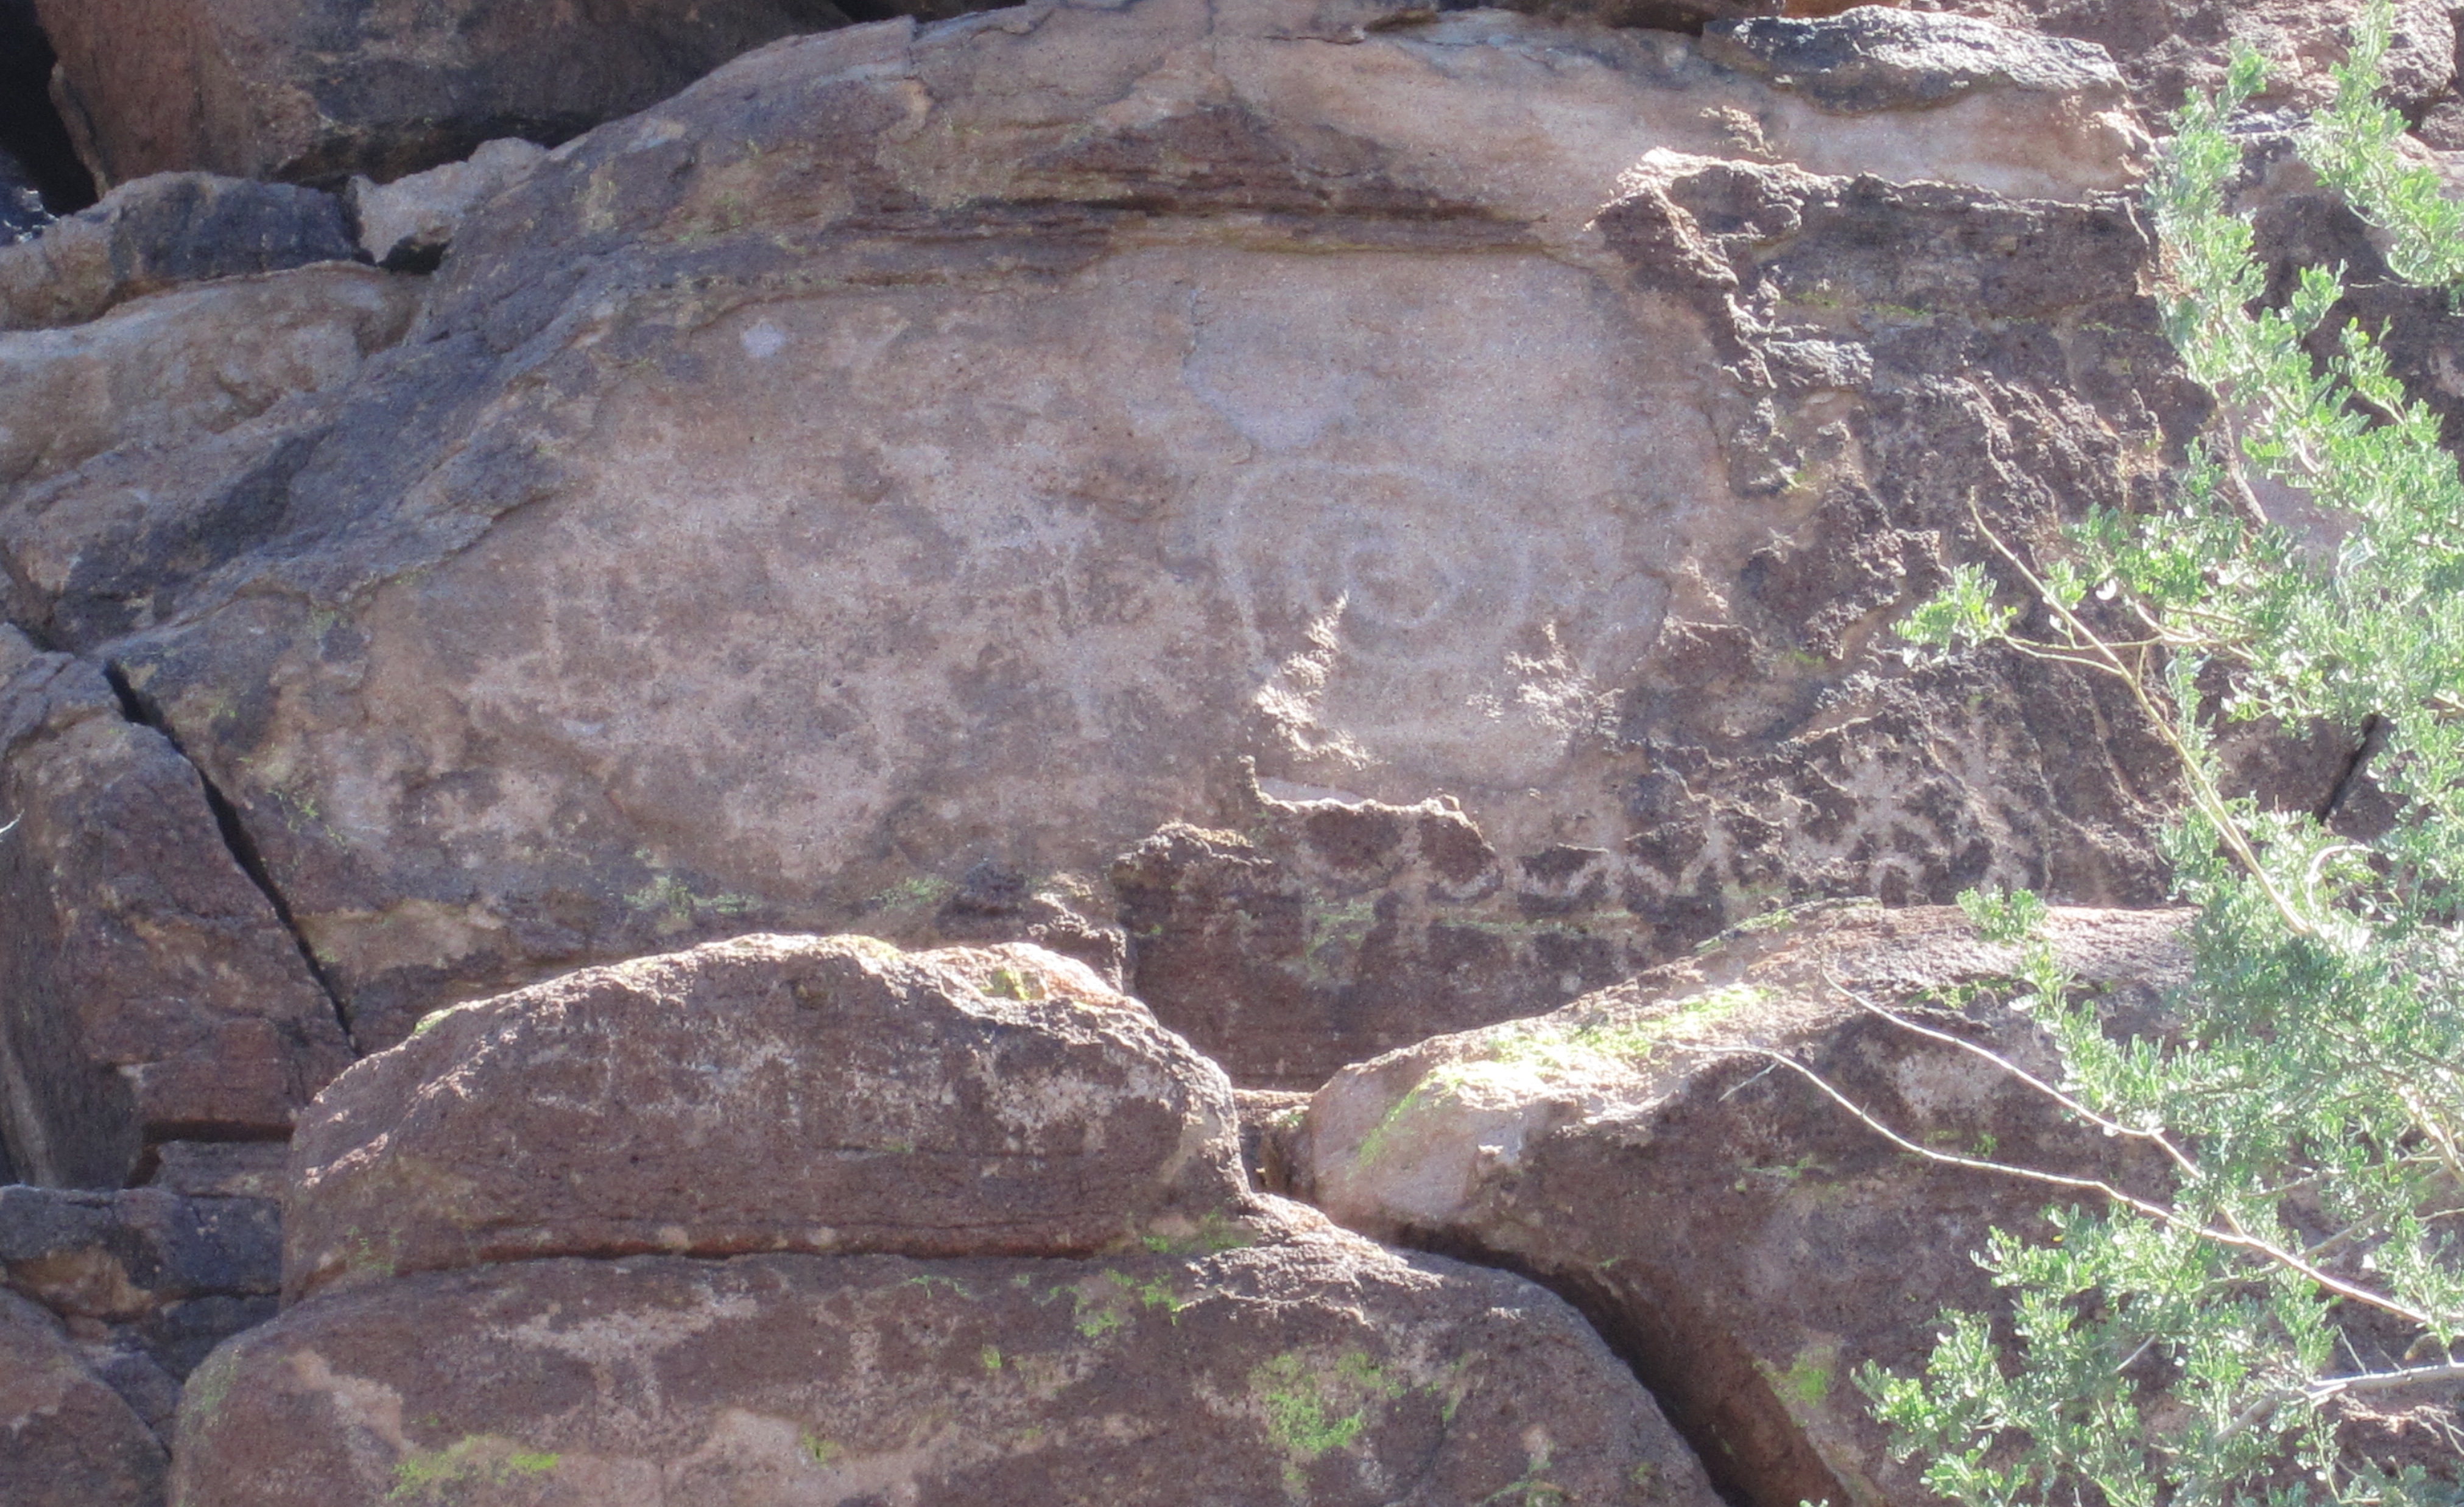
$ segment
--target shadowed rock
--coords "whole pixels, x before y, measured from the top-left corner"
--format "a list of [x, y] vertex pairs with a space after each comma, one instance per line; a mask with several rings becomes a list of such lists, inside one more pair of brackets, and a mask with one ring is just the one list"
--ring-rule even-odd
[[89, 664], [33, 650], [14, 629], [0, 628], [0, 804], [14, 826], [0, 841], [0, 1124], [17, 1175], [33, 1182], [119, 1188], [137, 1168], [146, 1144], [184, 1135], [284, 1137], [296, 1110], [351, 1059], [330, 999], [315, 981], [276, 911], [229, 851], [198, 773], [158, 731], [130, 722], [104, 676]]
[[0, 249], [0, 331], [80, 324], [131, 298], [189, 282], [282, 271], [323, 261], [351, 260], [356, 252], [339, 199], [314, 190], [190, 173], [170, 173], [146, 178], [119, 188], [90, 208], [60, 221], [25, 245]]
[[14, 1507], [158, 1507], [167, 1463], [163, 1446], [123, 1401], [91, 1373], [66, 1340], [56, 1320], [26, 1300], [0, 1289], [0, 1497]]

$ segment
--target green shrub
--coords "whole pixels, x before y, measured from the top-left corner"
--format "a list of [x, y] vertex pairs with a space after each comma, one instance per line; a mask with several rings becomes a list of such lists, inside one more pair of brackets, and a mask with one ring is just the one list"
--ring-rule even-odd
[[[2011, 1298], [2010, 1322], [1953, 1313], [1922, 1375], [1861, 1375], [1901, 1452], [1925, 1459], [1927, 1484], [1958, 1503], [2452, 1502], [2457, 1485], [2376, 1460], [2337, 1427], [2351, 1403], [2398, 1408], [2453, 1395], [2464, 1373], [2450, 1354], [2464, 1328], [2464, 480], [2365, 330], [2343, 328], [2323, 363], [2303, 348], [2343, 294], [2341, 272], [2305, 270], [2283, 308], [2267, 308], [2250, 224], [2229, 207], [2244, 155], [2230, 123], [2265, 80], [2259, 59], [2239, 55], [2221, 95], [2189, 103], [2150, 192], [2168, 332], [2191, 371], [2217, 393], [2228, 441], [2194, 458], [2176, 502], [2152, 515], [2096, 514], [2069, 533], [2061, 557], [2034, 562], [2005, 540], [1995, 571], [1965, 570], [1903, 630], [1939, 653], [1992, 641], [2118, 679], [2178, 757], [2189, 810], [2167, 837], [2180, 895], [2194, 906], [2195, 981], [2179, 1002], [2179, 1036], [2116, 1042], [2052, 977], [2037, 1005], [2065, 1055], [2061, 1100], [2115, 1136], [2143, 1139], [2173, 1163], [2167, 1198], [2131, 1199], [2077, 1168], [2005, 1168], [2012, 1176], [2072, 1180], [2050, 1240], [1995, 1233], [1980, 1258]], [[2380, 231], [2400, 277], [2451, 287], [2464, 276], [2464, 214], [2395, 151], [2403, 122], [2375, 98], [2391, 21], [2387, 0], [2361, 14], [2336, 102], [2299, 134], [2303, 158]], [[2398, 813], [2392, 829], [2366, 841], [2227, 794], [2215, 751], [2214, 718], [2329, 725], [2385, 738], [2369, 771]], [[2255, 476], [2299, 488], [2329, 523], [2299, 537], [2265, 522], [2252, 499]], [[2009, 901], [1972, 907], [1981, 924], [2010, 925]]]

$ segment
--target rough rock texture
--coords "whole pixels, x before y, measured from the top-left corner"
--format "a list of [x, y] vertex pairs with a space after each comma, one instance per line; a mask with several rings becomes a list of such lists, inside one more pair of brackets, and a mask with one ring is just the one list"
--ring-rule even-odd
[[[2148, 120], [2156, 122], [2181, 104], [2190, 89], [2212, 90], [2220, 84], [2233, 45], [2248, 44], [2277, 65], [2268, 101], [2308, 108], [2333, 97], [2328, 68], [2345, 55], [2346, 27], [2359, 5], [2313, 0], [1902, 0], [1911, 11], [1954, 12], [2102, 45], [2120, 65]], [[2401, 108], [2421, 113], [2447, 92], [2456, 71], [2456, 29], [2451, 0], [2397, 0], [2397, 34], [2386, 65], [2391, 95]]]
[[357, 252], [339, 199], [315, 190], [191, 173], [170, 173], [130, 183], [22, 246], [0, 250], [0, 330], [62, 326], [89, 321], [126, 300], [188, 282], [281, 271], [323, 261], [351, 260]]
[[[1859, 1006], [1854, 994], [2048, 1072], [2050, 1048], [1990, 990], [1961, 1008], [1924, 995], [2008, 972], [2014, 950], [1982, 943], [1957, 909], [1835, 907], [1748, 935], [1538, 1019], [1435, 1040], [1345, 1071], [1315, 1095], [1302, 1137], [1305, 1189], [1337, 1220], [1369, 1234], [1513, 1266], [1576, 1300], [1637, 1368], [1735, 1500], [1919, 1503], [1922, 1462], [1891, 1462], [1852, 1371], [1871, 1360], [1905, 1371], [1928, 1353], [1942, 1307], [1990, 1307], [1995, 1294], [1970, 1258], [1991, 1228], [2032, 1229], [2045, 1198], [2037, 1186], [1926, 1163], [1901, 1152], [1769, 1054], [1786, 1053], [1913, 1141], [2043, 1167], [2100, 1167], [2124, 1182], [2156, 1175], [1977, 1056], [1919, 1036]], [[2063, 963], [2095, 987], [2116, 1032], [2159, 1032], [2161, 991], [2187, 976], [2180, 912], [2057, 911], [2046, 935]]]
[[1081, 965], [1026, 947], [909, 955], [873, 939], [753, 937], [578, 974], [434, 1016], [406, 1044], [362, 1062], [320, 1094], [295, 1136], [285, 1231], [287, 1296], [405, 1274], [540, 1256], [790, 1251], [913, 1255], [1080, 1255], [1188, 1233], [1237, 1214], [1248, 1204], [1230, 1088], [1220, 1072]]
[[11, 621], [70, 647], [167, 617], [195, 579], [280, 531], [291, 514], [290, 482], [331, 420], [332, 404], [365, 359], [402, 337], [417, 305], [418, 280], [354, 266], [320, 266], [182, 289], [137, 300], [78, 327], [0, 335], [0, 582]]
[[164, 171], [198, 170], [338, 186], [355, 171], [385, 180], [462, 157], [487, 139], [517, 135], [553, 142], [662, 98], [738, 54], [782, 35], [844, 25], [847, 17], [828, 0], [611, 0], [578, 10], [506, 0], [452, 0], [422, 7], [371, 7], [355, 0], [35, 0], [60, 61], [54, 93], [86, 164], [105, 186]]
[[[724, 930], [862, 928], [930, 941], [970, 874], [1095, 896], [1113, 859], [1173, 821], [1233, 829], [1265, 792], [1410, 808], [1445, 794], [1514, 876], [1605, 853], [1586, 926], [1656, 961], [1778, 897], [1841, 893], [1938, 900], [1990, 873], [2082, 900], [2150, 900], [2162, 889], [2143, 831], [2161, 769], [2088, 688], [2017, 665], [1907, 674], [1874, 630], [1972, 540], [1971, 491], [2020, 537], [2065, 510], [2160, 494], [2169, 451], [2205, 417], [2137, 291], [2147, 250], [2125, 201], [2140, 138], [2078, 96], [1994, 87], [1936, 108], [1846, 116], [1706, 61], [1688, 39], [1476, 12], [1389, 26], [1333, 0], [1146, 0], [1122, 8], [1031, 8], [920, 32], [900, 21], [773, 45], [647, 114], [577, 142], [464, 224], [413, 339], [361, 373], [319, 433], [280, 457], [269, 542], [120, 626], [75, 626], [38, 586], [20, 613], [113, 660], [231, 797], [369, 1046], [394, 1041], [434, 1004]], [[1928, 188], [1668, 157], [1619, 186], [1655, 146], [1940, 181]], [[1465, 1019], [1441, 970], [1427, 975], [1425, 1020]], [[1362, 1039], [1407, 1040], [1428, 1028], [1386, 1019]]]
[[1802, 92], [1827, 109], [1849, 114], [1936, 106], [1995, 89], [2069, 98], [2086, 112], [2111, 108], [2125, 97], [2125, 79], [2102, 47], [1968, 18], [1866, 6], [1824, 21], [1769, 18], [1716, 23], [1705, 32], [1705, 55]]
[[166, 449], [253, 419], [288, 395], [328, 387], [350, 378], [367, 354], [400, 338], [413, 305], [403, 279], [363, 268], [336, 265], [178, 290], [119, 308], [88, 324], [0, 334], [0, 488], [20, 489], [61, 473], [113, 448], [139, 444]]
[[0, 1291], [0, 1498], [14, 1507], [153, 1507], [162, 1501], [166, 1461], [163, 1446], [125, 1403], [88, 1370], [51, 1315], [5, 1291]]
[[794, 1256], [540, 1262], [407, 1279], [300, 1305], [221, 1352], [196, 1376], [184, 1402], [173, 1500], [187, 1507], [334, 1507], [408, 1501], [468, 1504], [907, 1503], [918, 1507], [1314, 1503], [1461, 1507], [1480, 1501], [1715, 1506], [1703, 1474], [1633, 1380], [1569, 1309], [1518, 1278], [1385, 1252], [1331, 1231], [1205, 1256], [1140, 1255], [1105, 1262]]
[[439, 263], [462, 219], [476, 206], [529, 174], [546, 155], [543, 148], [516, 137], [484, 142], [470, 158], [380, 185], [364, 177], [353, 177], [348, 196], [362, 247], [371, 260], [389, 270], [430, 271]]
[[0, 1283], [44, 1305], [65, 1321], [93, 1371], [120, 1393], [160, 1437], [169, 1439], [182, 1382], [222, 1340], [274, 1318], [281, 1272], [278, 1206], [265, 1197], [187, 1197], [154, 1187], [113, 1193], [0, 1187]]
[[160, 732], [131, 723], [101, 673], [64, 655], [37, 653], [16, 630], [0, 628], [0, 806], [14, 825], [0, 841], [0, 1131], [16, 1175], [39, 1183], [119, 1187], [136, 1170], [146, 1143], [181, 1135], [283, 1137], [297, 1109], [350, 1060], [337, 1015], [275, 908], [228, 849], [199, 775]]

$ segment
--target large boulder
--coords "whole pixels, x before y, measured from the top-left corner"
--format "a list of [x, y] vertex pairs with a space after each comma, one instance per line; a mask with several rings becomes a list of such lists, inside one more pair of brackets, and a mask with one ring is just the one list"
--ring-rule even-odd
[[67, 1340], [56, 1318], [11, 1293], [0, 1291], [0, 1497], [14, 1507], [159, 1507], [167, 1465], [165, 1448], [124, 1402], [88, 1370]]
[[[22, 612], [121, 669], [229, 797], [367, 1045], [398, 1041], [424, 1011], [578, 966], [751, 928], [965, 936], [1059, 894], [1104, 922], [1112, 861], [1172, 823], [1239, 833], [1274, 800], [1414, 809], [1445, 796], [1513, 880], [1463, 913], [1457, 933], [1503, 936], [1541, 981], [1489, 991], [1504, 967], [1426, 967], [1351, 1038], [1374, 1048], [1497, 1012], [1555, 1004], [1782, 899], [1839, 893], [1937, 901], [1989, 875], [2105, 903], [2162, 895], [2146, 818], [2166, 799], [2163, 758], [2121, 696], [2025, 662], [1912, 670], [1880, 630], [1976, 542], [1969, 496], [2007, 535], [2028, 537], [2069, 510], [2161, 497], [2175, 449], [2206, 418], [2140, 291], [2149, 251], [2127, 198], [2144, 142], [2101, 94], [2001, 59], [1951, 102], [1854, 114], [1707, 59], [1692, 40], [1488, 12], [1389, 17], [1335, 0], [1031, 7], [928, 30], [892, 22], [772, 45], [646, 114], [574, 142], [463, 222], [412, 339], [362, 369], [332, 418], [279, 464], [273, 536], [147, 604], [72, 614], [33, 590]], [[1378, 956], [1448, 954], [1414, 936], [1322, 957], [1321, 1009]], [[1177, 1028], [1220, 981], [1195, 975], [1157, 1010]], [[1320, 902], [1375, 911], [1387, 895], [1349, 882]], [[1287, 1055], [1292, 1082], [1330, 1060], [1305, 1042]], [[142, 526], [113, 549], [156, 557]], [[203, 473], [250, 474], [228, 448]]]
[[662, 98], [736, 55], [783, 35], [845, 25], [847, 16], [828, 0], [627, 0], [576, 10], [507, 0], [459, 0], [415, 7], [372, 7], [355, 0], [35, 0], [59, 61], [53, 92], [86, 164], [105, 187], [159, 172], [193, 170], [339, 186], [354, 171], [386, 179], [462, 157], [487, 139], [517, 134], [553, 142]]
[[788, 1256], [542, 1261], [401, 1280], [302, 1304], [219, 1352], [192, 1380], [183, 1406], [172, 1499], [183, 1507], [346, 1507], [451, 1502], [470, 1507], [899, 1502], [918, 1507], [1056, 1507], [1091, 1502], [1186, 1507], [1280, 1502], [1453, 1507], [1486, 1501], [1716, 1507], [1700, 1469], [1637, 1385], [1573, 1311], [1525, 1281], [1325, 1232], [1209, 1255], [1137, 1254], [1104, 1262]]
[[[1645, 1380], [1735, 1501], [1923, 1504], [1922, 1460], [1894, 1460], [1853, 1374], [1869, 1362], [1911, 1372], [1929, 1353], [1943, 1308], [1991, 1309], [2001, 1300], [1973, 1257], [1991, 1229], [2041, 1231], [2044, 1186], [1919, 1158], [1877, 1133], [1804, 1076], [1811, 1073], [1913, 1144], [2058, 1171], [2089, 1168], [2147, 1193], [2163, 1190], [2161, 1158], [2077, 1125], [2039, 1090], [1947, 1035], [2043, 1076], [2057, 1070], [2032, 1018], [2007, 1006], [2018, 950], [1982, 941], [1958, 909], [1832, 906], [1753, 932], [1542, 1017], [1434, 1040], [1346, 1070], [1319, 1091], [1281, 1159], [1330, 1215], [1373, 1236], [1474, 1256], [1533, 1275], [1580, 1303]], [[2164, 993], [2188, 977], [2183, 911], [2056, 911], [2043, 938], [2121, 1035], [2161, 1035]]]
[[1715, 1507], [1707, 1478], [1644, 1390], [1569, 1307], [1521, 1278], [1384, 1251], [1297, 1206], [1253, 1193], [1237, 1162], [1233, 1093], [1223, 1077], [1080, 963], [1017, 945], [907, 953], [871, 939], [755, 937], [602, 970], [446, 1012], [320, 1095], [294, 1147], [283, 1316], [227, 1343], [191, 1375], [181, 1406], [174, 1501], [208, 1504], [812, 1502], [1222, 1504], [1287, 1500], [1449, 1507], [1517, 1499]]
[[948, 1255], [1078, 1255], [1186, 1236], [1242, 1214], [1248, 1203], [1230, 1087], [1220, 1072], [1082, 966], [1028, 947], [909, 955], [874, 939], [753, 937], [580, 973], [431, 1017], [408, 1042], [362, 1062], [327, 1088], [298, 1126], [286, 1213], [285, 1292], [294, 1297], [412, 1273], [546, 1256], [786, 1251]]
[[274, 904], [230, 847], [200, 775], [158, 730], [132, 721], [101, 671], [64, 655], [38, 653], [15, 628], [0, 628], [0, 804], [10, 826], [0, 841], [0, 1133], [15, 1176], [34, 1182], [120, 1188], [138, 1168], [148, 1144], [183, 1136], [285, 1137], [296, 1113], [352, 1056], [335, 1010]]

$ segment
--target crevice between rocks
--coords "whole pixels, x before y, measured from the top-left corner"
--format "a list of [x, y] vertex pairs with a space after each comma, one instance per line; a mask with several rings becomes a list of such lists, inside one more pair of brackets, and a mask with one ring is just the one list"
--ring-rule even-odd
[[264, 897], [295, 947], [312, 979], [326, 997], [345, 1041], [356, 1044], [341, 993], [306, 939], [285, 896], [280, 891], [236, 808], [202, 765], [190, 754], [157, 708], [131, 684], [120, 666], [106, 661], [102, 669], [128, 722], [157, 732], [196, 774], [225, 846], [235, 864]]
[[2322, 824], [2332, 821], [2366, 774], [2369, 766], [2387, 742], [2392, 732], [2392, 724], [2384, 717], [2373, 714], [2364, 724], [2361, 737], [2327, 797], [2313, 815]]
[[1575, 1271], [1547, 1267], [1452, 1232], [1404, 1231], [1397, 1243], [1448, 1258], [1511, 1273], [1546, 1288], [1574, 1307], [1656, 1402], [1663, 1416], [1701, 1462], [1715, 1491], [1731, 1507], [1802, 1507], [1806, 1503], [1848, 1503], [1858, 1498], [1828, 1466], [1776, 1396], [1752, 1357], [1665, 1276], [1612, 1267]]

